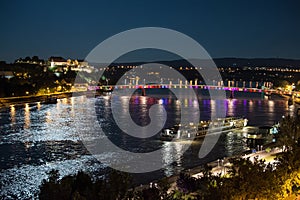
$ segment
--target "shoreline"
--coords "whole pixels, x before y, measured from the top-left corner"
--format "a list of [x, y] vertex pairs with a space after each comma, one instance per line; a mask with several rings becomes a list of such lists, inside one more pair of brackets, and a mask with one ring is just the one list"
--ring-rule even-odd
[[[174, 184], [176, 187], [176, 182], [179, 177], [180, 173], [190, 174], [191, 177], [196, 175], [199, 174], [201, 169], [206, 165], [211, 168], [211, 170], [217, 167], [218, 167], [218, 160], [214, 160], [201, 165], [199, 165], [192, 167], [184, 169], [179, 173], [177, 174], [172, 175], [168, 177], [166, 176], [162, 178], [156, 179], [153, 180], [145, 184], [137, 185], [132, 188], [135, 190], [140, 191], [144, 189], [150, 188], [150, 184], [158, 183], [164, 180], [166, 180], [169, 185], [170, 183], [170, 187], [174, 187]], [[264, 145], [265, 148], [261, 151], [254, 152], [254, 153], [250, 150], [245, 151], [239, 154], [226, 157], [223, 158], [224, 162], [223, 162], [225, 167], [229, 162], [229, 160], [233, 158], [240, 158], [246, 156], [250, 156], [252, 155], [257, 156], [262, 152], [266, 152], [267, 147], [268, 148], [272, 148], [273, 149], [277, 147], [276, 143], [269, 143]]]
[[75, 96], [79, 96], [88, 94], [88, 92], [84, 91], [82, 92], [69, 92], [53, 93], [41, 95], [20, 96], [14, 97], [8, 97], [0, 98], [0, 109], [10, 107], [8, 106], [15, 105], [21, 105], [26, 103], [30, 103], [41, 102], [45, 101], [47, 97], [51, 96], [60, 99]]

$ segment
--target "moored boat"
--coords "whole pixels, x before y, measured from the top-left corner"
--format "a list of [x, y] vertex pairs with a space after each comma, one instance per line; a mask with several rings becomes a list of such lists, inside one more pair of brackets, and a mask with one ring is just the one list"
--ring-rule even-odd
[[197, 125], [192, 124], [186, 125], [179, 124], [174, 126], [175, 127], [167, 128], [163, 129], [160, 135], [160, 140], [165, 141], [189, 140], [192, 140], [202, 138], [208, 133], [210, 134], [219, 133], [224, 131], [233, 129], [238, 128], [242, 128], [246, 126], [248, 121], [246, 118], [238, 117], [227, 117], [225, 118], [219, 118], [212, 121], [202, 121]]
[[56, 104], [57, 102], [57, 98], [52, 96], [46, 96], [48, 97], [45, 99], [46, 100], [41, 103], [45, 104]]

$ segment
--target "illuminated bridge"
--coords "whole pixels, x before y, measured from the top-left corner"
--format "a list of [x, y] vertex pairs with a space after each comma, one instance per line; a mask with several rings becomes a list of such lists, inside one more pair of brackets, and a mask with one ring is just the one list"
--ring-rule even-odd
[[267, 96], [273, 94], [283, 95], [290, 96], [300, 97], [300, 92], [290, 91], [284, 91], [272, 89], [262, 86], [262, 88], [237, 87], [225, 86], [205, 85], [182, 84], [174, 84], [170, 83], [172, 84], [162, 84], [130, 85], [115, 85], [95, 86], [88, 86], [87, 90], [91, 91], [96, 90], [111, 91], [115, 89], [149, 89], [170, 88], [191, 88], [209, 90], [219, 90], [232, 91], [232, 93], [236, 91], [239, 92], [251, 92], [262, 93]]

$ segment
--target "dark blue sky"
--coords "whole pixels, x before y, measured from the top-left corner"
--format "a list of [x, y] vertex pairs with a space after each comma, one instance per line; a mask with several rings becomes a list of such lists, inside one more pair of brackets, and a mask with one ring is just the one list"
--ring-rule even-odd
[[173, 29], [188, 35], [199, 42], [208, 52], [213, 57], [267, 57], [300, 58], [300, 1], [294, 1], [284, 0], [280, 1], [272, 0], [233, 1], [229, 0], [225, 1], [145, 1], [112, 1], [42, 1], [38, 0], [26, 1], [13, 1], [1, 1], [0, 21], [1, 25], [0, 34], [0, 60], [12, 61], [19, 57], [38, 55], [43, 58], [47, 58], [52, 55], [60, 55], [67, 58], [83, 58], [99, 43], [110, 36], [129, 29], [148, 26], [163, 27]]

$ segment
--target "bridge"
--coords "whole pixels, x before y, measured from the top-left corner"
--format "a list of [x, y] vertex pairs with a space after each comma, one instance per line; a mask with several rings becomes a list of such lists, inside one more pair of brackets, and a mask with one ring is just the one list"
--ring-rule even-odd
[[272, 95], [270, 94], [275, 94], [294, 97], [300, 97], [300, 92], [292, 91], [285, 91], [273, 89], [262, 86], [262, 88], [257, 88], [251, 87], [253, 88], [243, 87], [220, 86], [210, 85], [199, 85], [187, 84], [189, 85], [183, 84], [147, 84], [145, 85], [114, 85], [92, 86], [88, 86], [87, 90], [91, 91], [96, 90], [111, 91], [115, 89], [154, 89], [165, 88], [169, 89], [176, 88], [192, 88], [196, 89], [213, 90], [220, 90], [231, 91], [233, 94], [235, 91], [240, 92], [250, 92], [261, 93], [267, 96]]

